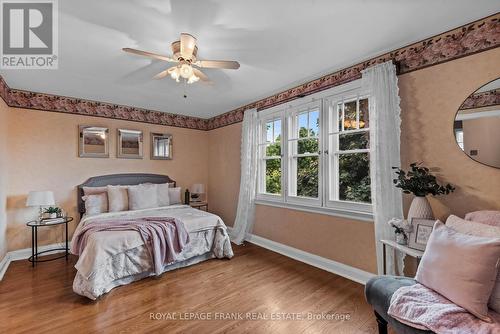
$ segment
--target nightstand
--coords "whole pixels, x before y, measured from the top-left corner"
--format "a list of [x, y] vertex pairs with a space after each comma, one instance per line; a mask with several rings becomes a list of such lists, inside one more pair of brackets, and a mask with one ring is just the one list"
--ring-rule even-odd
[[[27, 226], [31, 227], [32, 233], [32, 256], [27, 260], [32, 263], [33, 268], [36, 262], [44, 262], [53, 260], [58, 259], [64, 257], [67, 259], [69, 254], [68, 239], [68, 223], [74, 220], [72, 217], [67, 217], [65, 218], [61, 218], [61, 220], [54, 222], [46, 221], [48, 222], [40, 221], [31, 221], [26, 224]], [[38, 251], [38, 228], [45, 227], [55, 226], [65, 224], [65, 248], [56, 248], [39, 252]], [[43, 253], [52, 252], [58, 250], [64, 250], [63, 255], [49, 259], [39, 260], [38, 256]]]
[[385, 276], [386, 272], [386, 246], [388, 246], [409, 256], [412, 257], [416, 258], [417, 262], [417, 268], [419, 264], [424, 252], [422, 251], [410, 248], [408, 246], [399, 244], [396, 241], [392, 240], [387, 240], [383, 239], [379, 241], [383, 244], [383, 273]]
[[194, 208], [201, 210], [203, 210], [208, 212], [208, 203], [207, 201], [203, 201], [195, 202], [191, 201], [189, 205]]

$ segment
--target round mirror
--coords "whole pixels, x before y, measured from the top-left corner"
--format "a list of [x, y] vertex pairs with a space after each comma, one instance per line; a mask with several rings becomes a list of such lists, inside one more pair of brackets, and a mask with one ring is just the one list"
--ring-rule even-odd
[[454, 132], [456, 141], [461, 150], [471, 158], [476, 161], [489, 166], [500, 168], [500, 78], [488, 83], [481, 87], [473, 93], [463, 102], [456, 115], [454, 123]]

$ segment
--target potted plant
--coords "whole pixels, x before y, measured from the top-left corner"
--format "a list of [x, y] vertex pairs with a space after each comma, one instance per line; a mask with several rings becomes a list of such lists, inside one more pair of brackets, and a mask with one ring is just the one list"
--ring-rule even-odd
[[411, 223], [412, 218], [434, 219], [432, 209], [426, 196], [430, 194], [434, 196], [448, 194], [454, 191], [455, 189], [451, 184], [441, 185], [438, 183], [435, 176], [431, 174], [429, 168], [423, 166], [419, 163], [414, 162], [410, 164], [410, 170], [407, 172], [397, 167], [393, 167], [397, 176], [393, 181], [396, 187], [401, 188], [404, 194], [413, 194], [415, 197], [412, 202], [408, 214], [408, 221]]
[[49, 207], [44, 209], [44, 214], [48, 215], [47, 216], [46, 218], [57, 218], [61, 213], [61, 209], [57, 207]]
[[412, 228], [410, 224], [409, 225], [407, 221], [400, 219], [393, 218], [388, 222], [390, 226], [394, 228], [396, 240], [397, 243], [403, 245], [407, 245], [408, 241], [408, 235]]

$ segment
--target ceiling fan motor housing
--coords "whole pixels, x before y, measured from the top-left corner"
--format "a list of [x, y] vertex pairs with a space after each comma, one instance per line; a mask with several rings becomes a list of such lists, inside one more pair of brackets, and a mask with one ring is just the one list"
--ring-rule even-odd
[[191, 56], [192, 57], [186, 57], [181, 54], [180, 49], [180, 44], [181, 46], [180, 40], [179, 40], [172, 43], [171, 46], [172, 51], [174, 59], [176, 59], [179, 61], [185, 61], [191, 63], [192, 63], [196, 62], [196, 58], [198, 49], [196, 45]]

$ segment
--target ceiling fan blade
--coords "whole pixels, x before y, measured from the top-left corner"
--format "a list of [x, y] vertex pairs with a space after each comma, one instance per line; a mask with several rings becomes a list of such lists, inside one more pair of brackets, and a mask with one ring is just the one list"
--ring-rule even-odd
[[200, 78], [201, 81], [205, 81], [206, 82], [210, 81], [208, 77], [209, 76], [207, 76], [201, 71], [195, 68], [193, 68], [193, 72], [196, 76]]
[[122, 50], [128, 53], [149, 57], [151, 58], [169, 62], [176, 62], [178, 61], [170, 57], [153, 53], [145, 51], [129, 48], [123, 48]]
[[162, 79], [171, 74], [169, 73], [177, 66], [173, 66], [159, 73], [152, 78], [157, 79]]
[[204, 68], [214, 68], [233, 69], [238, 69], [241, 65], [236, 61], [213, 60], [201, 60], [196, 62], [195, 61], [194, 65]]
[[182, 56], [186, 59], [191, 59], [191, 58], [196, 47], [196, 38], [189, 34], [185, 33], [181, 33], [180, 44], [180, 52]]

